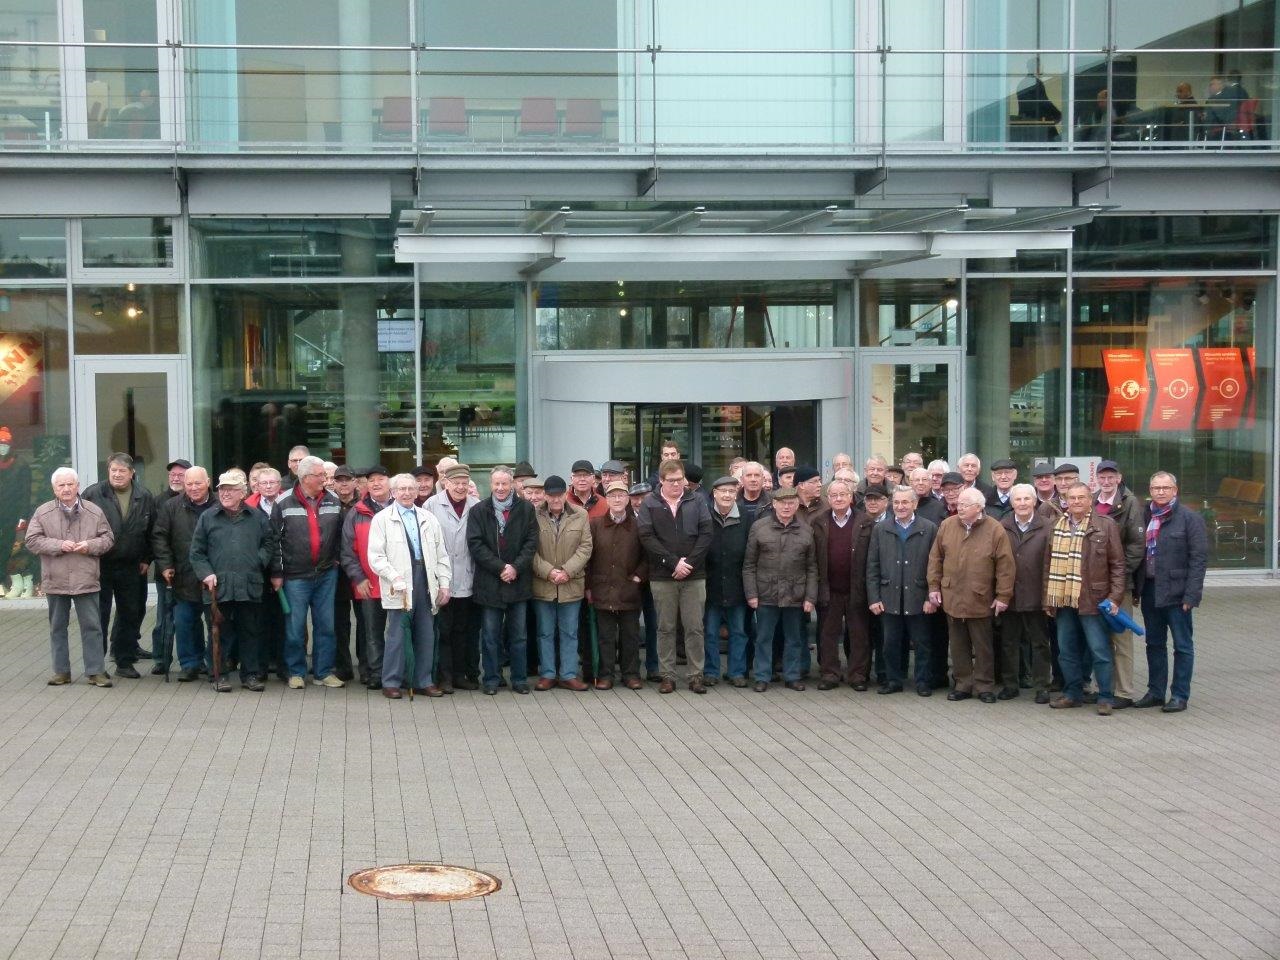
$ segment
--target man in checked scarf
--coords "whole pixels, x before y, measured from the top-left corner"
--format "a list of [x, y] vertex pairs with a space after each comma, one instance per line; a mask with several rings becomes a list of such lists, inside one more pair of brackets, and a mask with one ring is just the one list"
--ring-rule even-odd
[[1044, 602], [1045, 612], [1056, 619], [1060, 663], [1064, 674], [1063, 694], [1049, 704], [1055, 710], [1082, 706], [1084, 674], [1082, 656], [1087, 643], [1098, 685], [1097, 713], [1103, 716], [1111, 715], [1113, 707], [1113, 667], [1109, 635], [1099, 605], [1119, 605], [1126, 587], [1125, 559], [1118, 524], [1094, 511], [1091, 491], [1087, 485], [1078, 482], [1065, 489], [1066, 511], [1054, 524], [1045, 556]]

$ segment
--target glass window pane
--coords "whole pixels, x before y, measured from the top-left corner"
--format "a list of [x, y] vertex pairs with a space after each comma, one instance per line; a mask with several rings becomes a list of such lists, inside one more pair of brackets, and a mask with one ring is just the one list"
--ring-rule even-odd
[[[536, 4], [513, 4], [506, 0], [472, 0], [464, 4], [449, 0], [416, 0], [418, 41], [434, 46], [529, 47], [603, 47], [630, 46], [637, 35], [641, 48], [647, 43], [650, 14], [647, 3], [630, 0], [603, 3], [598, 0], [549, 0]], [[621, 37], [627, 37], [628, 43], [619, 43]]]
[[1121, 49], [1147, 47], [1170, 48], [1242, 48], [1274, 46], [1275, 5], [1273, 0], [1202, 0], [1194, 4], [1170, 4], [1156, 0], [1125, 0], [1115, 4], [1116, 42]]
[[66, 276], [66, 222], [60, 219], [0, 218], [0, 278], [60, 278]]
[[340, 0], [276, 0], [268, 5], [252, 0], [183, 0], [187, 35], [202, 43], [223, 43], [309, 45], [341, 44], [375, 46], [409, 45], [409, 3], [401, 0], [376, 0], [366, 3], [345, 3]]
[[937, 280], [863, 280], [860, 285], [861, 346], [944, 346], [959, 344], [959, 284], [953, 281]]
[[393, 221], [389, 219], [260, 219], [212, 219], [191, 221], [193, 275], [200, 278], [267, 277], [363, 277], [413, 274], [412, 265], [395, 263]]
[[[61, 86], [58, 48], [53, 46], [15, 46], [0, 46], [0, 136], [6, 143], [16, 145], [26, 141], [55, 140], [61, 138]], [[10, 41], [41, 43], [52, 43], [59, 40], [58, 0], [10, 0], [0, 7], [0, 37]]]
[[168, 375], [164, 373], [99, 373], [95, 376], [97, 475], [100, 479], [107, 476], [106, 460], [117, 451], [129, 453], [134, 460], [138, 478], [152, 493], [161, 493], [167, 486], [167, 474], [164, 466], [168, 459], [170, 446], [169, 440]]
[[1274, 413], [1274, 283], [1265, 279], [1238, 277], [1148, 279], [1115, 277], [1080, 280], [1077, 284], [1073, 319], [1072, 410], [1072, 454], [1116, 459], [1133, 491], [1145, 497], [1148, 476], [1160, 468], [1178, 476], [1181, 501], [1205, 514], [1210, 528], [1210, 566], [1260, 567], [1270, 562], [1270, 522], [1274, 507], [1272, 429]]
[[933, 459], [950, 459], [948, 436], [950, 400], [947, 364], [876, 363], [871, 365], [870, 404], [872, 448], [868, 453], [881, 455], [890, 463], [899, 463], [903, 455], [912, 450], [921, 453], [926, 463]]
[[1074, 267], [1079, 270], [1202, 270], [1271, 269], [1275, 263], [1273, 231], [1275, 218], [1256, 216], [1162, 216], [1100, 217], [1076, 228], [1074, 240]]
[[73, 293], [75, 347], [78, 354], [170, 354], [178, 352], [181, 287], [169, 285], [130, 284], [114, 286], [77, 286]]
[[[156, 5], [125, 0], [83, 0], [85, 38], [88, 42], [85, 52], [87, 110], [90, 139], [157, 139], [160, 135], [157, 33]], [[93, 46], [98, 43], [137, 43], [137, 47]]]
[[174, 264], [173, 253], [173, 224], [170, 218], [108, 217], [81, 220], [83, 261], [85, 268], [119, 269], [124, 268], [153, 269], [171, 268]]

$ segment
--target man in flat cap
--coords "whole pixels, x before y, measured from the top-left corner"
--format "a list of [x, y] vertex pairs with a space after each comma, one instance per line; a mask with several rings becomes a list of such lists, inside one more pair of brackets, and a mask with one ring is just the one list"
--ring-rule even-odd
[[[783, 487], [773, 492], [773, 515], [763, 517], [750, 529], [743, 565], [743, 586], [748, 606], [756, 611], [758, 638], [771, 637], [780, 621], [784, 633], [783, 676], [787, 689], [804, 691], [802, 657], [804, 641], [802, 616], [815, 610], [818, 594], [818, 575], [813, 534], [808, 525], [796, 518], [799, 500], [796, 489]], [[755, 692], [765, 692], [773, 672], [772, 645], [757, 639], [753, 670]]]
[[746, 617], [748, 609], [742, 581], [742, 570], [751, 523], [744, 516], [738, 497], [738, 481], [731, 476], [722, 476], [712, 486], [712, 540], [707, 556], [707, 592], [704, 622], [705, 664], [704, 673], [708, 684], [717, 683], [721, 675], [720, 628], [723, 623], [728, 633], [727, 680], [735, 687], [746, 687], [748, 680]]
[[578, 460], [573, 463], [569, 482], [571, 487], [568, 497], [568, 502], [585, 510], [589, 518], [595, 518], [607, 512], [608, 508], [602, 496], [597, 493], [595, 486], [595, 468], [589, 460]]
[[987, 496], [986, 513], [995, 519], [1000, 520], [1014, 511], [1009, 497], [1011, 490], [1017, 479], [1017, 464], [1011, 459], [1005, 458], [993, 462], [990, 472], [993, 486]]
[[642, 606], [642, 589], [648, 578], [647, 556], [640, 542], [634, 511], [630, 508], [628, 486], [621, 480], [613, 480], [604, 490], [609, 513], [590, 521], [592, 549], [587, 575], [587, 599], [593, 606], [597, 625], [599, 663], [595, 681], [595, 689], [606, 690], [613, 686], [616, 672], [620, 670], [622, 681], [630, 689], [642, 688], [638, 648], [640, 611]]
[[420, 464], [411, 471], [419, 490], [415, 499], [415, 506], [424, 506], [427, 501], [434, 493], [439, 474], [436, 466], [425, 464]]

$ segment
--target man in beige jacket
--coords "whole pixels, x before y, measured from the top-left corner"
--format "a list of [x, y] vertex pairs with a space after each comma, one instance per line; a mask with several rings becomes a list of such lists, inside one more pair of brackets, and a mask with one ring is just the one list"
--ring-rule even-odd
[[[544, 502], [537, 508], [538, 546], [533, 561], [533, 605], [536, 617], [539, 649], [540, 678], [535, 685], [536, 690], [547, 691], [558, 683], [561, 687], [580, 692], [589, 688], [579, 676], [579, 611], [585, 595], [586, 568], [592, 552], [593, 544], [587, 508], [567, 503], [567, 484], [562, 477], [551, 475], [544, 482]], [[559, 668], [557, 674], [557, 650], [559, 655]]]
[[51, 647], [54, 673], [48, 683], [51, 687], [71, 683], [67, 629], [73, 604], [80, 630], [84, 666], [88, 682], [98, 687], [112, 687], [105, 669], [99, 606], [100, 574], [99, 558], [113, 546], [114, 539], [109, 523], [100, 508], [80, 498], [79, 478], [74, 470], [64, 466], [53, 472], [51, 479], [54, 499], [35, 509], [27, 528], [24, 544], [32, 554], [41, 557], [43, 587], [50, 611]]

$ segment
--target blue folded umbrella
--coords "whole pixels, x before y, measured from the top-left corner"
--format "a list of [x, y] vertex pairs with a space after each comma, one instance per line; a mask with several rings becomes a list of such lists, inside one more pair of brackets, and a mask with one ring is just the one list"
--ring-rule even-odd
[[1130, 630], [1137, 636], [1145, 636], [1145, 630], [1115, 604], [1110, 601], [1106, 601], [1098, 607], [1110, 632], [1118, 634]]

